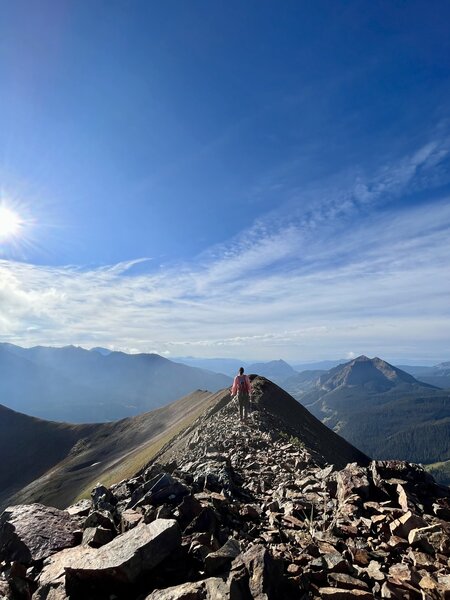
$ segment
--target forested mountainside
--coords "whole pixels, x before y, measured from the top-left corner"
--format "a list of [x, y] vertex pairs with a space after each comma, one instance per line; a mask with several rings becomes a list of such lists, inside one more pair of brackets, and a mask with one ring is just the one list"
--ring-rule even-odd
[[[305, 372], [303, 380], [296, 378], [285, 382], [286, 388], [315, 415], [349, 441], [370, 455], [382, 459], [399, 459], [430, 464], [450, 460], [450, 437], [449, 433], [450, 411], [450, 391], [440, 389], [416, 379], [411, 375], [377, 358], [371, 359], [363, 356], [318, 375]], [[441, 481], [450, 483], [445, 470], [442, 466], [436, 473]]]

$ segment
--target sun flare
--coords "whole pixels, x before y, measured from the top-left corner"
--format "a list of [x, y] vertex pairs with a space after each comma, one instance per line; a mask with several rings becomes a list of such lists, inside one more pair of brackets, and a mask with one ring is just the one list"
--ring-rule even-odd
[[16, 212], [5, 206], [0, 206], [0, 240], [7, 238], [12, 237], [18, 234], [22, 224], [22, 221], [20, 217]]

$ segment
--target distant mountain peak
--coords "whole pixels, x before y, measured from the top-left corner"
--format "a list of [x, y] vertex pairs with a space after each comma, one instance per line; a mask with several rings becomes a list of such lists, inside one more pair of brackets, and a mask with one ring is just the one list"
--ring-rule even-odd
[[397, 385], [405, 384], [414, 385], [421, 385], [413, 376], [381, 359], [377, 357], [372, 358], [362, 355], [344, 364], [335, 367], [319, 378], [319, 386], [329, 391], [342, 386], [357, 386], [368, 388], [373, 391], [381, 392], [386, 391]]
[[270, 361], [264, 362], [253, 363], [253, 365], [276, 366], [274, 365], [283, 366], [287, 366], [287, 367], [292, 369], [291, 365], [284, 360], [280, 358], [281, 359], [275, 359]]
[[157, 354], [129, 354], [121, 352], [111, 352], [104, 356], [101, 352], [84, 349], [78, 346], [21, 348], [0, 345], [0, 397], [6, 405], [21, 412], [52, 420], [79, 422], [90, 422], [109, 421], [142, 413], [175, 400], [198, 388], [214, 391], [232, 383], [227, 376], [176, 363]]
[[274, 360], [273, 361], [256, 363], [249, 365], [247, 369], [247, 372], [261, 375], [281, 384], [289, 377], [293, 376], [297, 373], [292, 366], [282, 359]]
[[98, 346], [90, 349], [91, 352], [96, 352], [104, 356], [111, 354], [112, 350], [99, 346]]

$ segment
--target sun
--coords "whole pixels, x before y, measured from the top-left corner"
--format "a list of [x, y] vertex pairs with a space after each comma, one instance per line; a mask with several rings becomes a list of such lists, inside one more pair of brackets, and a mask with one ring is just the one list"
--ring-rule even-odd
[[21, 218], [16, 212], [5, 206], [0, 206], [0, 240], [5, 239], [16, 236], [19, 232], [21, 228], [22, 222]]

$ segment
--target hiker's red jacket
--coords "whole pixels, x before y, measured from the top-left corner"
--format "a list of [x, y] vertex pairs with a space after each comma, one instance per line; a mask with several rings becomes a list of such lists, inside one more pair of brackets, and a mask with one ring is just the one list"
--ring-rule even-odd
[[246, 375], [237, 375], [234, 379], [234, 381], [232, 387], [231, 392], [233, 396], [237, 394], [237, 393], [240, 388], [240, 378], [243, 377], [245, 381], [245, 386], [248, 393], [250, 395], [252, 390], [251, 383], [249, 377]]

